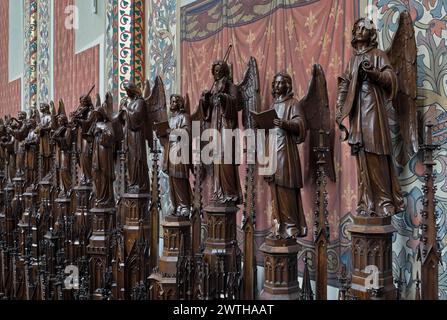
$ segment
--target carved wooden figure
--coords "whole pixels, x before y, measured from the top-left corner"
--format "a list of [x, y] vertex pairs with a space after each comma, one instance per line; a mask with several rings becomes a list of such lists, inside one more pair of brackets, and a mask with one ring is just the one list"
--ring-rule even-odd
[[171, 202], [174, 209], [173, 215], [178, 216], [184, 216], [189, 218], [192, 204], [192, 192], [189, 180], [191, 169], [192, 171], [190, 142], [191, 134], [191, 121], [188, 113], [187, 98], [186, 99], [180, 95], [172, 95], [170, 101], [169, 129], [161, 140], [164, 146], [163, 167], [163, 171], [169, 176], [170, 196]]
[[[400, 14], [399, 25], [390, 48], [387, 52], [378, 49], [377, 32], [373, 22], [365, 18], [358, 19], [352, 30], [352, 45], [355, 50], [346, 70], [339, 78], [336, 121], [349, 144], [357, 163], [358, 189], [357, 214], [354, 218], [354, 223], [348, 228], [352, 236], [353, 264], [352, 291], [362, 299], [391, 299], [395, 297], [392, 272], [392, 235], [395, 230], [391, 224], [391, 216], [405, 208], [392, 157], [393, 148], [388, 120], [388, 111], [391, 104], [397, 111], [397, 117], [400, 124], [400, 140], [404, 146], [396, 161], [403, 166], [412, 154], [417, 143], [416, 116], [416, 44], [410, 14], [404, 11]], [[369, 265], [377, 266], [379, 287], [370, 290], [365, 283], [365, 268]], [[350, 127], [349, 131], [342, 122], [349, 117]], [[371, 256], [367, 262], [360, 258], [365, 254]]]
[[[408, 13], [401, 13], [399, 26], [388, 54], [378, 48], [377, 31], [373, 23], [367, 19], [359, 19], [355, 24], [352, 31], [352, 42], [354, 53], [344, 74], [339, 76], [339, 82], [337, 104], [337, 121], [347, 140], [356, 159], [358, 179], [358, 197], [357, 212], [362, 215], [371, 216], [389, 216], [403, 210], [403, 200], [395, 169], [392, 160], [392, 149], [390, 129], [388, 123], [387, 105], [391, 102], [396, 109], [407, 108], [406, 102], [410, 103], [409, 108], [399, 113], [401, 122], [407, 122], [413, 130], [403, 133], [403, 138], [412, 139], [411, 143], [417, 143], [417, 132], [412, 123], [416, 117], [415, 100], [415, 92], [410, 91], [415, 85], [415, 75], [416, 71], [415, 60], [416, 55], [414, 33], [410, 18]], [[348, 116], [350, 120], [350, 131], [346, 129], [342, 122]]]
[[59, 197], [62, 198], [68, 196], [72, 188], [71, 161], [71, 157], [70, 153], [72, 149], [72, 142], [75, 135], [74, 129], [68, 122], [63, 102], [62, 99], [59, 103], [59, 109], [57, 115], [57, 128], [54, 132], [52, 137], [56, 144], [55, 159], [56, 173], [57, 171], [58, 180]]
[[129, 82], [125, 86], [127, 95], [127, 99], [122, 102], [119, 113], [119, 117], [124, 127], [124, 144], [127, 155], [128, 183], [128, 188], [127, 192], [136, 194], [149, 192], [149, 182], [146, 145], [146, 132], [147, 118], [145, 101], [142, 96], [141, 91], [135, 84]]
[[[213, 162], [213, 184], [212, 201], [218, 204], [222, 204], [237, 205], [242, 203], [242, 191], [241, 189], [238, 168], [235, 162], [235, 154], [237, 143], [233, 136], [224, 134], [224, 129], [228, 129], [233, 130], [238, 128], [238, 111], [240, 111], [240, 105], [238, 88], [233, 82], [230, 75], [230, 67], [226, 61], [219, 60], [213, 63], [211, 70], [214, 79], [214, 83], [211, 90], [207, 90], [202, 93], [199, 104], [199, 111], [203, 120], [207, 123], [209, 128], [216, 130], [220, 133], [217, 149], [219, 161]], [[223, 153], [231, 151], [230, 163], [227, 164]]]
[[30, 187], [33, 189], [37, 186], [38, 180], [38, 160], [39, 144], [40, 142], [39, 137], [35, 130], [39, 121], [39, 116], [37, 110], [33, 110], [30, 118], [27, 124], [29, 130], [27, 136], [25, 140], [25, 179], [26, 179], [25, 183], [26, 187]]
[[93, 154], [92, 173], [96, 196], [95, 203], [95, 207], [109, 208], [115, 206], [114, 195], [113, 182], [115, 178], [114, 152], [117, 142], [112, 123], [113, 99], [110, 93], [107, 93], [105, 102], [100, 107], [95, 110], [95, 123], [91, 128], [94, 137], [93, 144]]
[[70, 115], [77, 129], [77, 151], [79, 154], [79, 163], [81, 171], [81, 185], [90, 185], [92, 178], [92, 146], [93, 138], [90, 130], [93, 123], [93, 113], [94, 107], [90, 95], [91, 91], [89, 94], [81, 96], [79, 100], [80, 104], [76, 111]]
[[40, 117], [40, 122], [36, 129], [36, 133], [40, 136], [39, 150], [39, 154], [42, 160], [42, 165], [40, 174], [42, 179], [46, 177], [50, 173], [51, 169], [52, 151], [52, 147], [50, 139], [51, 137], [51, 130], [53, 130], [56, 125], [54, 115], [55, 111], [54, 109], [54, 105], [51, 101], [51, 105], [46, 103], [41, 104], [40, 109], [41, 114]]

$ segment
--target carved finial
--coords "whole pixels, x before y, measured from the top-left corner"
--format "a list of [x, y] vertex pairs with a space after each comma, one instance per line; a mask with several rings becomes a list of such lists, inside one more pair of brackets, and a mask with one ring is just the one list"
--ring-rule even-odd
[[308, 266], [308, 259], [309, 258], [305, 257], [303, 258], [304, 264], [303, 283], [302, 287], [301, 298], [303, 300], [314, 300], [313, 293], [311, 285], [311, 281]]

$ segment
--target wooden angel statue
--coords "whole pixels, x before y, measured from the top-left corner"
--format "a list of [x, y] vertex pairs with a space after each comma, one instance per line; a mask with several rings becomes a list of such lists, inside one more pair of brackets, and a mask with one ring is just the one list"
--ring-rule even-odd
[[0, 145], [2, 148], [4, 153], [6, 165], [7, 182], [10, 183], [15, 176], [16, 172], [16, 166], [15, 143], [15, 139], [11, 132], [14, 127], [11, 122], [11, 118], [8, 116], [5, 117], [4, 125], [3, 134], [1, 138]]
[[59, 196], [60, 198], [69, 197], [72, 188], [71, 161], [71, 155], [72, 145], [75, 135], [75, 129], [73, 125], [69, 124], [65, 109], [64, 103], [60, 99], [56, 118], [57, 124], [57, 129], [53, 132], [52, 138], [55, 143], [56, 149], [55, 156], [55, 163], [58, 180]]
[[169, 177], [170, 198], [174, 209], [172, 215], [177, 216], [189, 217], [192, 204], [192, 192], [189, 180], [192, 168], [191, 159], [191, 121], [189, 113], [189, 98], [174, 93], [170, 98], [170, 111], [167, 131], [163, 127], [158, 130], [157, 126], [163, 123], [155, 123], [156, 132], [160, 140], [164, 147], [163, 166], [163, 170]]
[[30, 188], [31, 190], [35, 190], [37, 186], [38, 180], [38, 164], [39, 140], [39, 136], [36, 132], [37, 125], [40, 121], [39, 112], [35, 109], [31, 110], [30, 118], [27, 120], [28, 134], [24, 141], [25, 143], [25, 188]]
[[16, 177], [22, 177], [25, 173], [25, 139], [28, 134], [29, 129], [27, 125], [27, 113], [23, 111], [19, 111], [17, 119], [13, 117], [11, 120], [13, 124], [10, 133], [14, 136], [15, 140], [16, 167]]
[[148, 171], [146, 141], [151, 148], [153, 144], [153, 135], [152, 130], [154, 121], [162, 121], [156, 117], [158, 110], [166, 110], [166, 101], [163, 82], [160, 77], [157, 77], [154, 88], [152, 92], [147, 82], [144, 92], [144, 97], [141, 91], [134, 83], [129, 82], [124, 85], [127, 94], [127, 98], [121, 102], [118, 118], [123, 125], [124, 143], [124, 148], [127, 155], [128, 188], [127, 192], [135, 194], [141, 193], [145, 194], [149, 193], [149, 176]]
[[[405, 155], [397, 159], [401, 165], [405, 164], [405, 159], [416, 151], [417, 143], [416, 106], [415, 102], [416, 94], [416, 68], [415, 64], [416, 56], [416, 48], [412, 24], [408, 13], [401, 13], [399, 25], [389, 52], [378, 50], [377, 31], [372, 21], [363, 17], [355, 23], [352, 32], [352, 44], [354, 51], [346, 70], [343, 74], [339, 76], [337, 105], [337, 122], [351, 148], [352, 154], [356, 159], [358, 179], [358, 196], [357, 213], [366, 216], [389, 216], [404, 210], [404, 203], [392, 158], [393, 148], [388, 120], [388, 105], [392, 104], [396, 109], [399, 120], [401, 137], [407, 147], [403, 151]], [[343, 120], [349, 117], [349, 130], [343, 125]]]
[[81, 185], [89, 185], [92, 179], [92, 147], [93, 137], [89, 135], [91, 127], [93, 124], [93, 114], [94, 106], [90, 95], [95, 87], [94, 85], [87, 94], [81, 96], [79, 100], [79, 105], [75, 112], [71, 114], [71, 118], [77, 129], [76, 144], [76, 148], [79, 155], [79, 164], [81, 171]]
[[[313, 150], [318, 140], [311, 138], [318, 135], [320, 130], [330, 133], [331, 129], [326, 82], [323, 70], [320, 65], [314, 65], [307, 95], [300, 100], [294, 98], [292, 77], [283, 71], [276, 74], [272, 83], [272, 90], [273, 102], [268, 112], [275, 111], [272, 120], [274, 129], [269, 131], [269, 134], [274, 134], [274, 140], [269, 137], [266, 142], [266, 149], [276, 157], [276, 168], [274, 174], [263, 177], [269, 184], [272, 196], [272, 210], [274, 223], [273, 236], [280, 238], [292, 238], [303, 237], [307, 235], [308, 229], [304, 214], [301, 193], [303, 186], [303, 178], [301, 162], [297, 145], [305, 142], [309, 134], [309, 149]], [[332, 154], [328, 154], [327, 172], [329, 176], [334, 176]], [[270, 141], [276, 141], [275, 145], [269, 146]]]
[[[214, 81], [211, 90], [206, 90], [202, 92], [197, 113], [206, 124], [206, 128], [216, 130], [220, 135], [217, 148], [218, 154], [214, 156], [213, 166], [213, 188], [211, 199], [214, 204], [221, 205], [238, 205], [242, 203], [242, 193], [238, 169], [238, 166], [235, 161], [236, 148], [239, 144], [232, 135], [228, 135], [224, 134], [225, 130], [234, 130], [239, 127], [238, 120], [238, 112], [241, 111], [241, 103], [239, 91], [237, 85], [233, 83], [230, 72], [230, 65], [224, 60], [215, 61], [212, 65], [211, 71]], [[228, 164], [224, 154], [225, 146], [231, 146], [231, 160]]]
[[115, 150], [117, 143], [113, 123], [113, 99], [110, 93], [106, 94], [105, 102], [94, 110], [94, 114], [95, 122], [91, 129], [94, 137], [93, 144], [93, 152], [92, 171], [95, 194], [95, 208], [113, 208], [115, 204], [114, 197], [113, 181], [115, 180], [114, 159]]
[[56, 127], [55, 118], [55, 108], [53, 102], [49, 103], [51, 104], [45, 103], [40, 104], [40, 123], [37, 124], [36, 132], [39, 136], [40, 143], [39, 144], [39, 152], [42, 159], [42, 169], [41, 167], [42, 178], [44, 178], [49, 174], [51, 170], [52, 160], [52, 146], [50, 141], [51, 135], [51, 131]]

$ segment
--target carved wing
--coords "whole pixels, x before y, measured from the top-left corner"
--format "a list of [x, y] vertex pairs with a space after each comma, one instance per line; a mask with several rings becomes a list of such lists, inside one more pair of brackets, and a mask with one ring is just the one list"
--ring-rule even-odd
[[58, 110], [58, 116], [61, 115], [65, 115], [66, 117], [65, 105], [63, 100], [62, 97], [59, 101]]
[[101, 102], [101, 98], [99, 93], [97, 93], [96, 96], [96, 108], [100, 107], [102, 103]]
[[55, 106], [54, 101], [50, 101], [50, 105], [51, 119], [51, 127], [53, 130], [57, 129], [57, 111]]
[[246, 71], [243, 79], [241, 83], [237, 85], [238, 90], [242, 104], [239, 108], [243, 111], [243, 125], [245, 129], [253, 128], [253, 120], [250, 111], [259, 112], [261, 103], [259, 73], [256, 59], [254, 57], [250, 57]]
[[[304, 110], [309, 131], [309, 145], [307, 158], [311, 167], [308, 171], [308, 178], [311, 178], [316, 171], [317, 158], [313, 149], [318, 146], [319, 140], [319, 131], [323, 130], [329, 134], [329, 148], [330, 150], [326, 166], [326, 172], [328, 176], [333, 182], [336, 179], [334, 161], [334, 151], [335, 133], [334, 126], [331, 120], [330, 115], [329, 103], [326, 79], [323, 69], [320, 64], [315, 64], [312, 69], [312, 77], [309, 84], [307, 95], [300, 101], [300, 105]], [[326, 141], [326, 147], [328, 144]]]
[[405, 11], [400, 14], [398, 28], [395, 34], [391, 45], [387, 52], [388, 57], [393, 68], [396, 73], [398, 85], [397, 92], [393, 101], [393, 105], [396, 111], [397, 119], [400, 129], [399, 134], [401, 138], [397, 140], [397, 162], [403, 167], [418, 150], [418, 135], [417, 112], [416, 97], [417, 99], [417, 87], [416, 83], [417, 73], [417, 67], [416, 63], [417, 55], [417, 50], [413, 25], [410, 13]]
[[164, 85], [161, 77], [158, 75], [155, 81], [154, 87], [151, 92], [150, 87], [147, 80], [145, 87], [143, 97], [146, 103], [147, 114], [146, 137], [147, 141], [151, 148], [153, 147], [153, 124], [156, 123], [166, 121], [168, 120], [167, 112], [166, 97]]

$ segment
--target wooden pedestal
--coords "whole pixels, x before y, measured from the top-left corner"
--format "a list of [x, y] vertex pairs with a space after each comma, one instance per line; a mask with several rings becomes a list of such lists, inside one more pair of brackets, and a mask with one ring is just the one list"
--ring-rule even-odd
[[143, 231], [146, 237], [149, 238], [149, 224], [147, 211], [148, 209], [150, 194], [123, 194], [119, 210], [119, 217], [120, 221], [123, 226], [125, 257], [127, 259], [137, 238], [138, 238], [140, 226], [140, 220], [143, 219]]
[[223, 258], [224, 266], [224, 272], [236, 272], [237, 270], [236, 253], [235, 252], [237, 244], [236, 237], [236, 214], [239, 209], [235, 206], [223, 207], [211, 205], [205, 208], [205, 218], [207, 229], [207, 235], [205, 241], [204, 260], [209, 266], [211, 271], [217, 269], [218, 261]]
[[94, 300], [101, 300], [102, 296], [101, 289], [105, 287], [104, 278], [105, 280], [105, 274], [109, 265], [108, 257], [110, 254], [110, 234], [114, 227], [113, 223], [115, 212], [115, 208], [91, 208], [92, 220], [92, 232], [87, 249], [87, 251], [89, 258], [90, 291]]
[[81, 257], [85, 257], [87, 253], [86, 250], [89, 241], [88, 237], [91, 232], [91, 219], [92, 221], [90, 210], [90, 199], [92, 191], [92, 187], [87, 185], [88, 186], [79, 186], [73, 189], [76, 197], [76, 210], [74, 214], [73, 232], [74, 236], [74, 241], [73, 245], [74, 249], [73, 256], [75, 261], [78, 261]]
[[177, 265], [180, 252], [181, 239], [183, 238], [183, 248], [190, 248], [191, 234], [191, 223], [188, 217], [167, 216], [163, 225], [163, 253], [160, 258], [158, 271], [150, 276], [151, 280], [156, 282], [154, 298], [162, 300], [173, 300], [177, 299]]
[[269, 236], [259, 250], [264, 253], [264, 265], [265, 273], [264, 288], [261, 293], [260, 298], [262, 300], [298, 300], [300, 297], [300, 289], [298, 279], [298, 267], [297, 256], [300, 248], [295, 239], [276, 239]]
[[352, 293], [360, 299], [370, 299], [391, 300], [395, 299], [396, 295], [395, 287], [393, 283], [392, 264], [392, 236], [395, 230], [391, 223], [391, 217], [354, 217], [354, 222], [347, 228], [351, 232], [352, 244]]

